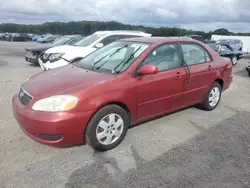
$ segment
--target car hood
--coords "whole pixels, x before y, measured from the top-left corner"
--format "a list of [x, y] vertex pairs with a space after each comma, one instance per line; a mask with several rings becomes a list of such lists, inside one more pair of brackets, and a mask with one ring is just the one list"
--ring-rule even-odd
[[50, 53], [65, 53], [62, 57], [65, 59], [70, 61], [71, 60], [77, 57], [84, 57], [89, 54], [96, 50], [96, 48], [86, 47], [78, 46], [62, 45], [61, 46], [57, 46], [49, 49], [44, 53], [52, 54]]
[[77, 48], [75, 46], [65, 45], [61, 45], [59, 46], [53, 47], [47, 50], [45, 53], [50, 53], [48, 54], [55, 53], [65, 53], [73, 50]]
[[22, 87], [36, 99], [39, 99], [59, 94], [70, 94], [74, 90], [72, 89], [80, 86], [81, 90], [85, 89], [96, 84], [103, 83], [110, 80], [114, 79], [116, 77], [113, 75], [105, 74], [86, 70], [76, 66], [72, 65], [68, 65], [63, 67], [40, 73], [29, 78], [29, 80], [24, 83]]
[[44, 51], [52, 47], [52, 45], [44, 45], [42, 46], [36, 46], [31, 48], [27, 48], [24, 50], [35, 51]]

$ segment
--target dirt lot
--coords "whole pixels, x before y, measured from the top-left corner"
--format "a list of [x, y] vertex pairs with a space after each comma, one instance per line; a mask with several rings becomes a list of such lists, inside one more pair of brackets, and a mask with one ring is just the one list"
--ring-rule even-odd
[[211, 112], [202, 111], [193, 107], [153, 120], [130, 129], [125, 139], [120, 146], [110, 151], [103, 153], [94, 152], [88, 145], [62, 149], [46, 146], [35, 142], [29, 138], [22, 132], [11, 113], [11, 99], [14, 93], [18, 92], [20, 84], [30, 76], [41, 71], [42, 68], [31, 66], [24, 61], [24, 48], [38, 44], [32, 43], [21, 43], [0, 42], [0, 152], [0, 188], [14, 187], [21, 188], [49, 188], [74, 187], [78, 188], [99, 187], [107, 188], [138, 187], [171, 187], [197, 187], [220, 188], [224, 187], [231, 188], [250, 187], [250, 79], [245, 70], [247, 59], [242, 59], [234, 69], [234, 81], [230, 88], [223, 94], [221, 102], [217, 109]]

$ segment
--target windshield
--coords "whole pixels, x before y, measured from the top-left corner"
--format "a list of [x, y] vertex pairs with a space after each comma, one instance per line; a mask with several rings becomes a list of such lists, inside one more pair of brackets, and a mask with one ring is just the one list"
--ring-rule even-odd
[[103, 36], [105, 35], [93, 34], [91, 35], [90, 35], [81, 40], [75, 44], [73, 45], [76, 46], [88, 46]]
[[66, 42], [70, 40], [70, 37], [63, 37], [59, 39], [54, 41], [52, 44], [53, 45], [62, 45], [66, 43]]
[[230, 42], [230, 40], [226, 39], [221, 39], [219, 40], [215, 43], [220, 43], [229, 44]]
[[150, 44], [146, 43], [132, 42], [128, 42], [122, 41], [124, 42], [114, 42], [94, 52], [87, 56], [79, 62], [74, 65], [90, 70], [97, 70], [101, 72], [106, 72], [111, 73], [115, 70], [117, 72], [122, 72], [126, 69], [133, 63], [135, 59], [141, 55], [143, 51], [144, 51], [148, 48]]
[[217, 51], [219, 51], [220, 47], [220, 45], [218, 44], [212, 43], [207, 44], [214, 50]]

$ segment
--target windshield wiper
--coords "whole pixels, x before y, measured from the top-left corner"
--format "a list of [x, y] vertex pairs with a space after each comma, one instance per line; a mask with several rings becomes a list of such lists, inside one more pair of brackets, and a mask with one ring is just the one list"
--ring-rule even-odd
[[[100, 62], [102, 60], [108, 56], [111, 57], [122, 49], [128, 46], [127, 44], [119, 48], [112, 53], [110, 53], [99, 59], [99, 60], [92, 64], [92, 71], [94, 67], [94, 66]], [[103, 65], [107, 63], [108, 60], [106, 61], [96, 68], [96, 69], [100, 69]]]
[[[125, 59], [118, 64], [112, 71], [112, 74], [117, 73], [122, 70], [122, 69], [130, 60], [134, 58], [134, 56], [136, 53], [142, 46], [141, 45], [138, 49], [137, 47], [137, 51], [136, 49], [132, 54], [131, 53], [127, 59]], [[119, 71], [116, 71], [116, 70], [121, 64], [122, 66]]]

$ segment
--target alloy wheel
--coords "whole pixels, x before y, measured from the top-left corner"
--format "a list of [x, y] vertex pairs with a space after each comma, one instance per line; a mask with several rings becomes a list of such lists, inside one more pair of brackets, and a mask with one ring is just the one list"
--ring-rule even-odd
[[220, 97], [220, 89], [218, 87], [214, 87], [209, 94], [209, 103], [211, 107], [212, 107], [216, 106], [219, 101]]
[[96, 129], [96, 137], [99, 143], [103, 144], [104, 145], [110, 145], [117, 141], [119, 139], [123, 132], [124, 126], [124, 122], [121, 116], [117, 114], [114, 113], [106, 115], [104, 118], [103, 117], [100, 121]]

